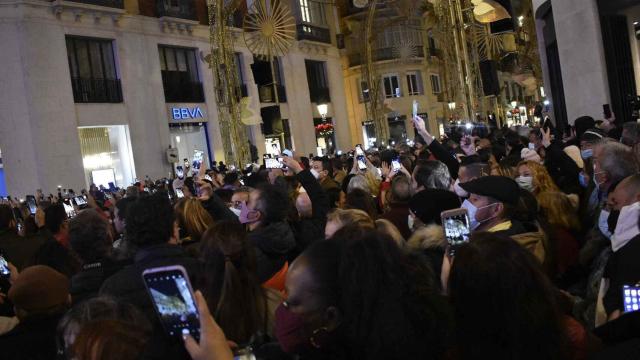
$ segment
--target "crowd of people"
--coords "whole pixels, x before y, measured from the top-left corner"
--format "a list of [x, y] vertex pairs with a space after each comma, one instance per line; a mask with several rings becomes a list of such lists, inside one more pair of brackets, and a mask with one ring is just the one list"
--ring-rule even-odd
[[[240, 172], [221, 164], [193, 171], [185, 169], [184, 176], [156, 181], [147, 179], [125, 189], [93, 187], [80, 193], [86, 205], [70, 190], [46, 197], [38, 190], [34, 210], [27, 203], [8, 199], [0, 207], [0, 250], [9, 270], [0, 274], [0, 359], [193, 359], [197, 360], [256, 359], [640, 359], [640, 289], [640, 218], [639, 125], [580, 117], [566, 137], [549, 123], [511, 128], [458, 127], [439, 140], [427, 131], [423, 118], [414, 118], [417, 136], [412, 146], [400, 143], [393, 148], [369, 150], [361, 157], [356, 149], [337, 156], [305, 157], [287, 151], [276, 170], [255, 163]], [[150, 269], [178, 265], [188, 274], [199, 316], [199, 337], [185, 333], [172, 337], [163, 324], [142, 275]], [[442, 213], [465, 208], [468, 232], [463, 243], [452, 245], [445, 235]]]

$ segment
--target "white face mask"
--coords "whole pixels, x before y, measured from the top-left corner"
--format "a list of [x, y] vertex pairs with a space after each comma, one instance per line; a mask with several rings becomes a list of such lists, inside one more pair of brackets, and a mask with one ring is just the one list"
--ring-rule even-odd
[[413, 230], [413, 228], [415, 220], [414, 216], [413, 216], [410, 214], [408, 215], [407, 224], [410, 230]]
[[614, 234], [610, 237], [612, 249], [615, 252], [623, 247], [632, 239], [637, 236], [640, 232], [638, 225], [638, 221], [640, 214], [640, 202], [636, 202], [630, 205], [621, 208]]
[[313, 169], [310, 169], [311, 174], [315, 177], [314, 178], [318, 180], [320, 176], [320, 175], [316, 170], [312, 168]]
[[240, 216], [241, 210], [239, 209], [234, 208], [236, 207], [229, 207], [229, 210], [232, 212], [238, 217]]
[[469, 193], [460, 186], [459, 178], [458, 180], [457, 178], [453, 186], [454, 191], [458, 196], [462, 198], [466, 198], [469, 197]]
[[467, 209], [470, 222], [470, 231], [474, 231], [480, 224], [476, 219], [475, 217], [477, 210], [477, 208], [467, 199], [462, 203], [461, 207]]
[[606, 237], [610, 239], [612, 235], [610, 231], [609, 230], [608, 219], [610, 215], [609, 211], [603, 209], [600, 213], [598, 223], [598, 227], [602, 234]]
[[534, 191], [533, 190], [533, 177], [529, 176], [520, 176], [515, 179], [518, 184], [521, 188], [530, 192]]

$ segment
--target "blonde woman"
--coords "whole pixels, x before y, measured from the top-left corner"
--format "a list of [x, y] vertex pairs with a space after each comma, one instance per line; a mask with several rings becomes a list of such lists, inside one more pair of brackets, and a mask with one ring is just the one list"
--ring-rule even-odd
[[551, 177], [544, 166], [534, 161], [523, 161], [519, 163], [517, 168], [519, 177], [518, 175], [515, 180], [521, 188], [529, 191], [537, 197], [539, 193], [548, 192], [559, 192], [560, 190]]
[[187, 248], [187, 251], [193, 254], [197, 254], [197, 252], [202, 234], [210, 227], [214, 224], [214, 220], [197, 198], [183, 198], [175, 205], [175, 209], [179, 226], [181, 230], [180, 239], [183, 246]]
[[328, 214], [325, 229], [325, 238], [328, 239], [332, 237], [335, 232], [348, 225], [354, 224], [372, 229], [376, 228], [374, 221], [365, 211], [356, 209], [350, 209], [346, 210], [340, 209], [336, 209]]

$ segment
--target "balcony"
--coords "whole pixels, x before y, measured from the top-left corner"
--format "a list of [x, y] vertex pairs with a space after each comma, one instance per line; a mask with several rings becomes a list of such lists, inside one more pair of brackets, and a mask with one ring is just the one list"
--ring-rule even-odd
[[66, 0], [68, 1], [86, 4], [120, 9], [124, 9], [124, 0]]
[[[258, 87], [259, 93], [259, 98], [261, 103], [274, 103], [276, 102], [274, 89], [273, 85], [264, 85]], [[287, 103], [286, 92], [285, 87], [281, 85], [277, 85], [279, 102], [283, 103]]]
[[200, 103], [204, 102], [204, 96], [202, 83], [191, 80], [186, 72], [162, 71], [162, 78], [165, 97], [165, 101], [169, 103]]
[[428, 52], [428, 54], [430, 57], [434, 57], [439, 59], [443, 59], [443, 50], [441, 49], [436, 48], [432, 47], [428, 47], [430, 48], [427, 48]]
[[98, 79], [71, 77], [74, 100], [75, 103], [120, 103], [123, 101], [122, 96], [121, 84], [119, 79]]
[[157, 17], [169, 17], [197, 21], [194, 5], [193, 7], [193, 1], [183, 0], [157, 0], [156, 5]]
[[[393, 48], [389, 47], [385, 48], [374, 49], [372, 54], [374, 63], [375, 62], [393, 60], [399, 59], [398, 53], [394, 52]], [[361, 65], [364, 60], [364, 58], [361, 53], [353, 53], [348, 55], [349, 62], [349, 66], [353, 67]], [[416, 49], [416, 58], [424, 58], [424, 50], [422, 46], [418, 46]]]
[[329, 88], [315, 87], [311, 87], [311, 85], [309, 89], [310, 93], [310, 101], [313, 103], [319, 104], [323, 103], [327, 103], [331, 101]]
[[307, 40], [331, 44], [331, 38], [329, 29], [312, 25], [306, 24], [299, 24], [296, 26], [297, 36], [297, 40]]

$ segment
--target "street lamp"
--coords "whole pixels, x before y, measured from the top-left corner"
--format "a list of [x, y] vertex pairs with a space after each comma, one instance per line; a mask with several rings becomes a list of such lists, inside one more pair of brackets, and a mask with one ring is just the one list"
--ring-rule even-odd
[[546, 107], [547, 106], [550, 104], [550, 101], [548, 100], [544, 100], [543, 103]]
[[453, 111], [453, 109], [454, 111], [456, 107], [456, 103], [454, 102], [449, 102], [448, 105], [449, 110]]
[[318, 104], [317, 107], [318, 112], [322, 118], [323, 121], [325, 121], [327, 116], [328, 110], [328, 104]]
[[512, 108], [514, 108], [514, 110], [517, 106], [517, 101], [512, 101], [511, 104]]

